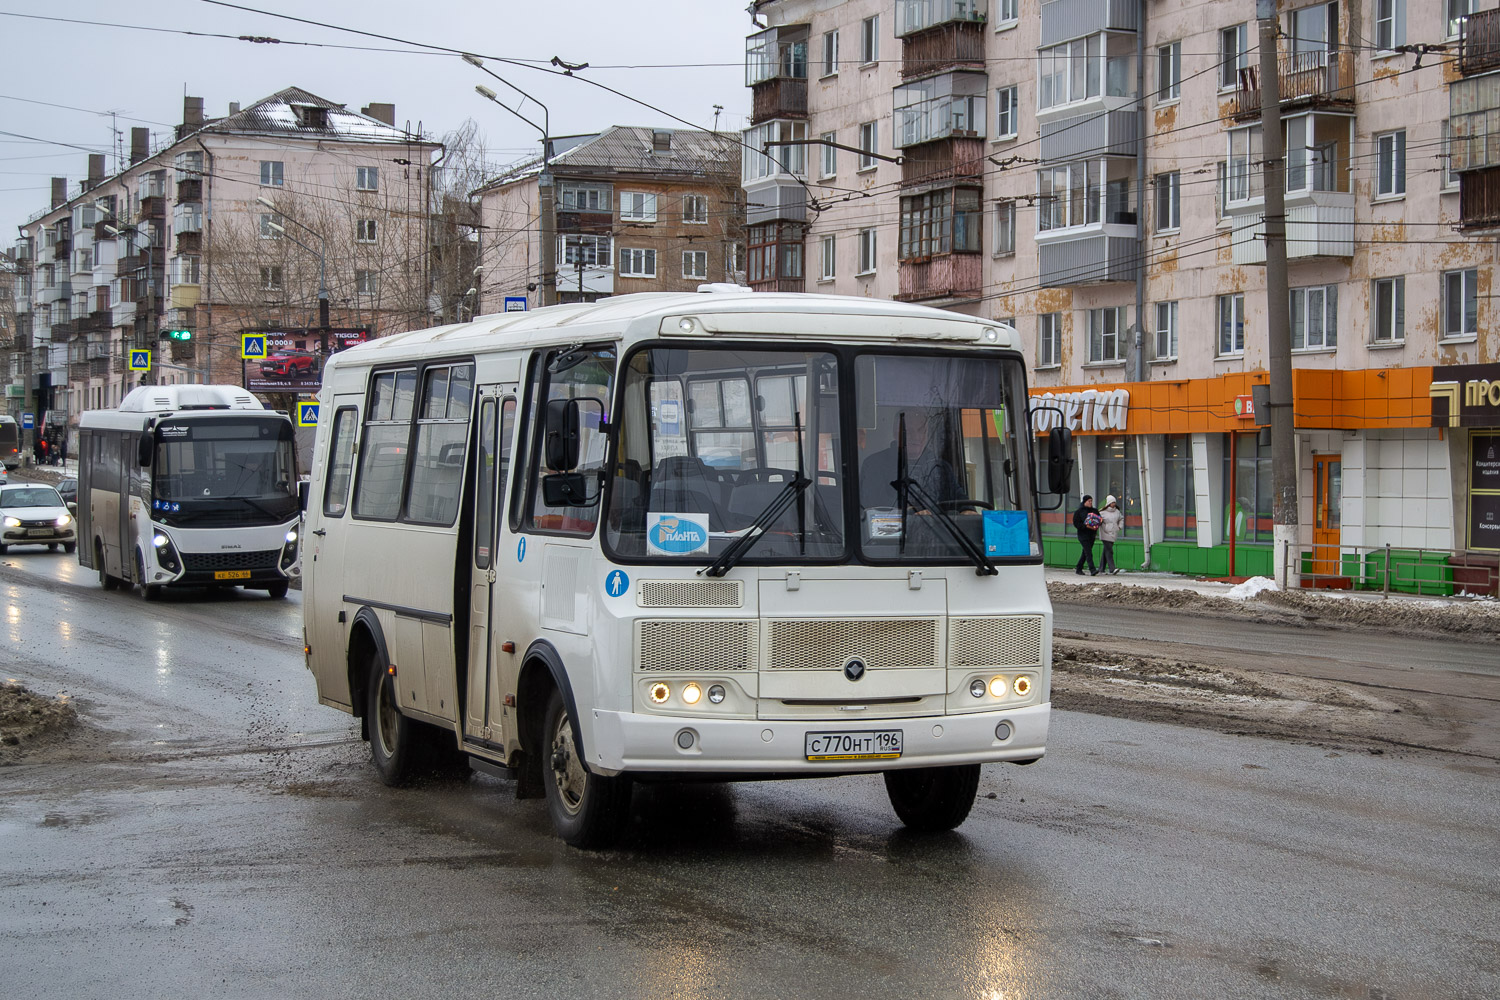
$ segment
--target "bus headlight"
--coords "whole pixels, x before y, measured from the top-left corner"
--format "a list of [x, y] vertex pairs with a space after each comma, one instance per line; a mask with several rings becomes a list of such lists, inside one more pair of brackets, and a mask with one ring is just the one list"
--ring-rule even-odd
[[969, 688], [971, 696], [975, 698], [982, 698], [986, 692], [987, 688], [985, 681], [979, 677], [972, 680]]
[[708, 699], [711, 703], [716, 705], [721, 703], [725, 700], [726, 694], [725, 688], [721, 685], [715, 684], [708, 689]]
[[68, 526], [72, 522], [73, 518], [69, 514], [64, 514], [57, 518], [55, 522], [56, 526], [60, 528]]
[[3, 523], [5, 527], [12, 528], [20, 527], [22, 523], [20, 519], [12, 516], [6, 516]]
[[290, 530], [286, 533], [284, 546], [279, 561], [279, 567], [284, 572], [288, 571], [296, 562], [298, 557], [298, 550], [297, 531]]
[[996, 698], [1002, 698], [1006, 695], [1007, 685], [1006, 677], [1001, 676], [997, 676], [992, 678], [989, 684], [989, 691], [992, 696]]
[[682, 690], [682, 698], [685, 703], [689, 705], [694, 705], [698, 703], [702, 696], [702, 688], [695, 682], [689, 682]]
[[152, 543], [156, 550], [156, 561], [164, 569], [174, 574], [179, 573], [182, 568], [182, 562], [170, 538], [163, 533], [159, 532], [153, 536]]

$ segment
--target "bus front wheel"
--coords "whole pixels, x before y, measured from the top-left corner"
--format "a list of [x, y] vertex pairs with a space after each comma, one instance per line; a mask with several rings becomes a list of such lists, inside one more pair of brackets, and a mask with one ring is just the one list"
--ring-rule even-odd
[[576, 726], [560, 691], [555, 688], [550, 693], [544, 719], [544, 785], [549, 814], [560, 838], [572, 846], [587, 849], [608, 847], [617, 840], [628, 818], [632, 787], [630, 779], [623, 776], [605, 776], [590, 772], [577, 750]]
[[284, 599], [288, 593], [289, 585], [284, 582], [269, 585], [266, 589], [269, 597], [274, 600]]
[[973, 764], [889, 771], [883, 774], [889, 799], [898, 817], [908, 828], [923, 832], [951, 831], [966, 819], [976, 799], [980, 774], [980, 764]]
[[160, 600], [163, 588], [159, 585], [149, 584], [146, 575], [144, 559], [141, 553], [137, 550], [136, 557], [136, 574], [143, 599], [148, 602], [154, 602]]
[[101, 588], [106, 591], [112, 591], [117, 589], [121, 581], [107, 572], [102, 544], [97, 538], [94, 544], [94, 558], [97, 569]]

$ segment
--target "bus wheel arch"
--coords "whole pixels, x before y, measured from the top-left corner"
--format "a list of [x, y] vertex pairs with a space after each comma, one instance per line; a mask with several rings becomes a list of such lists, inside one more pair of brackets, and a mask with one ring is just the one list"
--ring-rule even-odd
[[366, 710], [368, 695], [367, 686], [371, 675], [370, 666], [376, 656], [385, 666], [390, 664], [388, 649], [378, 618], [370, 608], [364, 606], [354, 615], [350, 630], [346, 663], [351, 703], [355, 715], [361, 719], [361, 738], [369, 740], [369, 721]]

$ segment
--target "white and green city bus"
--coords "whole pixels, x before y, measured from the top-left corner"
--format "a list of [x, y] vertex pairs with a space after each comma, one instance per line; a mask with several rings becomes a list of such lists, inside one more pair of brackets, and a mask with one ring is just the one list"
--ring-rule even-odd
[[360, 716], [381, 779], [396, 786], [431, 768], [477, 769], [516, 778], [519, 796], [545, 796], [558, 834], [579, 847], [606, 844], [622, 829], [634, 781], [799, 777], [882, 772], [896, 815], [915, 829], [952, 829], [968, 816], [984, 762], [1032, 763], [1044, 755], [1050, 708], [1051, 611], [1043, 576], [1023, 357], [1011, 327], [930, 308], [844, 297], [710, 292], [632, 295], [391, 336], [332, 356], [325, 369], [308, 507], [304, 602], [305, 653], [323, 703]]
[[167, 587], [237, 587], [267, 591], [272, 598], [282, 598], [300, 573], [298, 480], [293, 429], [287, 415], [265, 409], [256, 397], [237, 385], [140, 386], [127, 394], [116, 409], [86, 411], [81, 415], [77, 509], [80, 564], [95, 569], [105, 590], [137, 584], [146, 600], [156, 600]]

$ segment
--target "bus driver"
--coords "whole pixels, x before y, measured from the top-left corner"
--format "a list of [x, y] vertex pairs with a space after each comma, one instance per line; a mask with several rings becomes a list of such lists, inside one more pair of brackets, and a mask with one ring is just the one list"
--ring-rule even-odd
[[[931, 423], [942, 420], [942, 414], [935, 415], [921, 407], [910, 407], [899, 412], [892, 432], [895, 438], [886, 449], [869, 456], [862, 465], [860, 483], [861, 503], [866, 509], [879, 507], [896, 508], [899, 501], [894, 483], [899, 473], [898, 445], [901, 417], [904, 413], [907, 451], [906, 475], [934, 503], [943, 505], [964, 499], [966, 494], [958, 474], [942, 454], [942, 436], [931, 434]], [[917, 513], [928, 513], [925, 503], [912, 497], [910, 510]]]

